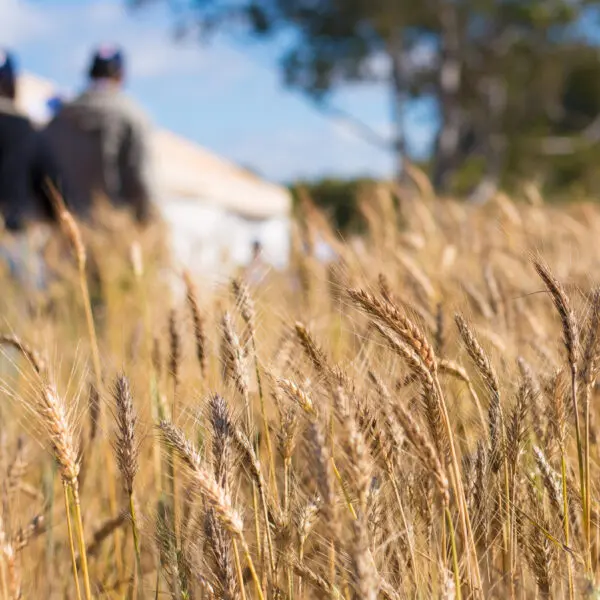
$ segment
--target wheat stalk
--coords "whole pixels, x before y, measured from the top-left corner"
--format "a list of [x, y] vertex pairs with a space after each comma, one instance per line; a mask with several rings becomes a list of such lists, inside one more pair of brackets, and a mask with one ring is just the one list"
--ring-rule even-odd
[[196, 353], [202, 376], [206, 378], [207, 370], [207, 346], [205, 320], [198, 301], [198, 293], [195, 285], [189, 272], [186, 269], [183, 274], [183, 277], [186, 288], [186, 296], [193, 322], [194, 335], [196, 346]]
[[137, 576], [140, 583], [142, 578], [140, 545], [137, 520], [133, 494], [134, 488], [134, 480], [139, 467], [139, 444], [136, 438], [136, 427], [137, 417], [135, 413], [129, 382], [124, 374], [119, 374], [116, 380], [113, 393], [116, 405], [117, 436], [115, 445], [116, 461], [120, 470], [128, 500], [137, 570]]
[[[162, 420], [159, 426], [163, 441], [168, 448], [172, 448], [191, 471], [193, 478], [205, 500], [212, 509], [221, 524], [241, 547], [243, 551], [254, 580], [257, 594], [260, 600], [264, 600], [261, 585], [254, 567], [243, 532], [244, 524], [239, 514], [233, 507], [230, 497], [201, 464], [201, 460], [198, 453], [187, 439], [182, 431], [172, 424]], [[239, 584], [243, 588], [243, 579]]]
[[577, 382], [578, 378], [578, 363], [580, 355], [579, 332], [576, 318], [569, 299], [562, 285], [554, 276], [547, 265], [538, 260], [534, 260], [534, 268], [546, 287], [551, 296], [554, 305], [560, 317], [563, 333], [563, 341], [567, 355], [567, 360], [571, 374], [571, 391], [579, 467], [580, 491], [583, 509], [584, 523], [586, 534], [586, 554], [587, 568], [591, 571], [591, 543], [590, 508], [591, 500], [590, 491], [586, 485], [586, 474], [588, 470], [584, 454], [584, 445], [587, 449], [589, 443], [589, 439], [582, 440], [578, 402]]

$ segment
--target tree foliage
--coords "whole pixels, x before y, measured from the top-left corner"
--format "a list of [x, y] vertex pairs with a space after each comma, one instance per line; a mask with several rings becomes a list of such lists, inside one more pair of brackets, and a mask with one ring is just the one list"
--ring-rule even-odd
[[374, 180], [364, 178], [354, 179], [344, 179], [326, 178], [321, 180], [296, 182], [289, 187], [296, 205], [300, 200], [299, 190], [303, 189], [317, 206], [324, 210], [336, 229], [343, 233], [355, 233], [363, 230], [365, 225], [364, 219], [361, 218], [358, 204], [361, 191], [369, 189], [375, 184]]
[[600, 138], [600, 62], [593, 36], [583, 37], [582, 31], [595, 31], [600, 2], [592, 0], [189, 0], [189, 21], [204, 32], [227, 28], [245, 32], [251, 37], [270, 37], [279, 39], [281, 73], [286, 85], [297, 89], [319, 103], [326, 102], [331, 91], [353, 82], [385, 84], [391, 96], [393, 135], [386, 145], [397, 155], [399, 167], [407, 156], [405, 137], [405, 105], [415, 98], [435, 98], [440, 124], [429, 169], [438, 190], [451, 191], [466, 172], [477, 172], [480, 180], [475, 194], [495, 189], [498, 184], [512, 185], [523, 179], [540, 178], [549, 184], [563, 186], [577, 180], [596, 186], [595, 166]]

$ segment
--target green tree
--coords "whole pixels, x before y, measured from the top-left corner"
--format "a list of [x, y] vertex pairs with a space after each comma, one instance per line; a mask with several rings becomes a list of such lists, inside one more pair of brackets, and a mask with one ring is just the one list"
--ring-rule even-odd
[[437, 190], [451, 191], [466, 172], [479, 174], [473, 197], [484, 199], [499, 185], [523, 176], [529, 177], [560, 164], [571, 163], [568, 170], [590, 159], [590, 147], [595, 139], [598, 92], [588, 79], [597, 75], [591, 43], [575, 36], [576, 26], [584, 19], [591, 19], [600, 2], [589, 0], [241, 0], [189, 0], [189, 19], [205, 33], [225, 28], [246, 32], [251, 37], [268, 37], [287, 40], [279, 60], [285, 84], [301, 91], [326, 110], [330, 92], [351, 82], [384, 83], [390, 93], [392, 140], [383, 140], [366, 130], [373, 142], [382, 144], [397, 156], [399, 170], [407, 156], [405, 129], [405, 107], [413, 98], [435, 98], [440, 122], [429, 170]]

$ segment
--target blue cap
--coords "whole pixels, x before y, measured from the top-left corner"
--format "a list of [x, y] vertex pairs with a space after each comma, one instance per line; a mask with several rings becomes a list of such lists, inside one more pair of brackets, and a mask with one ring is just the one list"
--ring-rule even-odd
[[60, 110], [62, 106], [62, 98], [59, 96], [53, 96], [48, 98], [46, 102], [46, 107], [52, 114], [56, 114]]
[[122, 74], [124, 66], [124, 58], [121, 49], [117, 46], [105, 44], [100, 46], [93, 54], [89, 73], [90, 77], [95, 79], [102, 78], [109, 78], [119, 76]]
[[8, 81], [12, 82], [15, 78], [16, 70], [14, 58], [10, 52], [4, 49], [0, 48], [0, 80], [4, 81]]

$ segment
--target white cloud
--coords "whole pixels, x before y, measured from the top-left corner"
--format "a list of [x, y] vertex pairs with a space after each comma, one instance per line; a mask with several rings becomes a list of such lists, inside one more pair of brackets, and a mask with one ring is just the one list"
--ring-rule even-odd
[[85, 10], [90, 21], [95, 26], [106, 23], [110, 24], [127, 16], [123, 3], [100, 1], [86, 6]]
[[208, 68], [224, 71], [236, 66], [236, 57], [229, 53], [225, 67], [210, 62], [213, 56], [194, 41], [179, 42], [174, 39], [169, 21], [169, 12], [159, 18], [151, 10], [133, 13], [125, 8], [124, 0], [103, 0], [75, 5], [56, 3], [51, 7], [21, 0], [0, 0], [0, 43], [17, 49], [31, 43], [49, 44], [48, 49], [57, 70], [65, 71], [76, 70], [79, 74], [86, 68], [90, 50], [96, 44], [107, 42], [116, 43], [125, 48], [132, 78], [151, 79], [173, 74], [196, 74]]
[[48, 36], [54, 31], [55, 23], [53, 19], [44, 11], [41, 8], [26, 2], [18, 0], [0, 0], [0, 39], [2, 43], [10, 47], [44, 36]]
[[[61, 20], [61, 30], [70, 31], [67, 62], [70, 67], [81, 71], [86, 67], [90, 49], [93, 45], [106, 42], [121, 45], [125, 50], [131, 76], [140, 79], [149, 79], [175, 73], [192, 73], [201, 68], [202, 58], [201, 53], [197, 46], [177, 44], [169, 34], [168, 25], [163, 24], [160, 26], [150, 23], [140, 15], [132, 15], [119, 4], [113, 1], [98, 1], [78, 8], [68, 14], [64, 14]], [[66, 57], [57, 55], [57, 61], [61, 61]]]
[[254, 167], [261, 174], [274, 180], [287, 181], [299, 178], [312, 178], [326, 175], [349, 176], [361, 175], [388, 176], [393, 173], [393, 158], [377, 148], [356, 138], [352, 142], [331, 123], [325, 122], [320, 128], [302, 129], [288, 129], [284, 131], [270, 131], [240, 139], [230, 154], [238, 164]]

